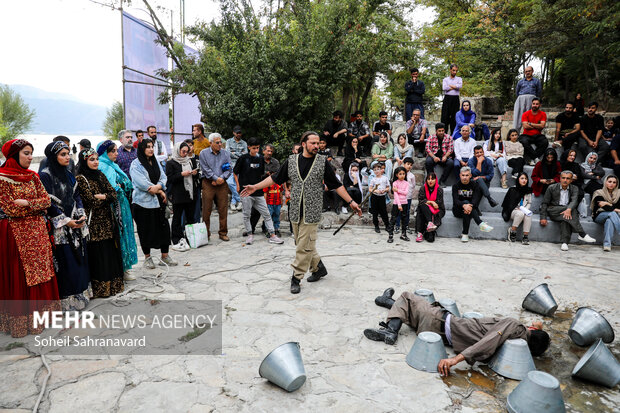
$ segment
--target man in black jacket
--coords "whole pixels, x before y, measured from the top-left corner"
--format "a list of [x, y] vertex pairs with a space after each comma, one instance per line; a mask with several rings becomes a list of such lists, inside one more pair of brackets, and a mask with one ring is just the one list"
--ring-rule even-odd
[[470, 241], [468, 236], [471, 219], [478, 225], [480, 230], [484, 232], [489, 232], [493, 230], [491, 226], [481, 220], [478, 208], [482, 195], [481, 189], [472, 179], [471, 168], [467, 166], [460, 168], [460, 180], [452, 186], [453, 208], [453, 216], [463, 219], [463, 227], [461, 241], [466, 242]]
[[407, 93], [406, 102], [406, 115], [405, 119], [410, 120], [414, 109], [419, 109], [422, 120], [424, 117], [423, 96], [425, 92], [425, 85], [419, 78], [419, 72], [417, 68], [412, 68], [410, 71], [411, 75], [411, 79], [405, 83], [405, 89]]

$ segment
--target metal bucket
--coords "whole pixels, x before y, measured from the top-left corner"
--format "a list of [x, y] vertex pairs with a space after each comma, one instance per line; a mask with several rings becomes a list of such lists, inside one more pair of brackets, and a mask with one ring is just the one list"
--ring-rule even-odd
[[429, 372], [438, 372], [437, 367], [440, 360], [447, 358], [447, 354], [440, 335], [433, 332], [426, 331], [419, 334], [416, 339], [406, 358], [406, 361], [408, 365], [418, 370]]
[[468, 319], [482, 318], [484, 317], [483, 314], [482, 314], [478, 312], [465, 312], [464, 314], [463, 312], [462, 318], [470, 318]]
[[614, 333], [613, 329], [607, 320], [600, 314], [590, 308], [583, 307], [578, 309], [570, 328], [568, 334], [574, 343], [580, 346], [587, 346], [593, 344], [599, 337], [606, 343], [611, 343], [614, 339]]
[[431, 290], [425, 289], [417, 289], [414, 293], [414, 294], [424, 298], [429, 301], [429, 303], [433, 304], [435, 302], [435, 298], [433, 293]]
[[455, 301], [449, 298], [444, 298], [439, 300], [440, 305], [454, 315], [458, 317], [461, 317], [460, 311], [458, 309], [457, 305]]
[[507, 399], [507, 410], [511, 413], [530, 413], [534, 412], [557, 413], [565, 413], [566, 411], [562, 394], [559, 382], [556, 378], [549, 374], [541, 371], [530, 371], [527, 376], [509, 395]]
[[575, 366], [572, 372], [572, 376], [577, 377], [597, 383], [612, 388], [620, 382], [620, 364], [600, 338], [596, 343], [592, 345]]
[[499, 349], [488, 364], [490, 368], [498, 374], [511, 379], [519, 380], [523, 380], [530, 371], [536, 370], [533, 359], [526, 341], [522, 339], [512, 339], [506, 341]]
[[279, 346], [270, 353], [262, 362], [259, 368], [259, 375], [287, 391], [292, 392], [300, 388], [306, 380], [306, 375], [300, 351], [299, 343], [295, 342], [289, 342]]
[[522, 302], [522, 307], [527, 310], [546, 316], [552, 316], [556, 310], [558, 306], [546, 283], [543, 283], [532, 289]]

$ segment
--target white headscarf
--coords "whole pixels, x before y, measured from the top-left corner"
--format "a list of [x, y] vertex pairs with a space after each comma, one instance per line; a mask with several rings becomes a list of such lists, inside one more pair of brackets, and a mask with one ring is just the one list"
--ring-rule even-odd
[[[362, 183], [360, 176], [359, 165], [360, 164], [355, 163], [351, 163], [350, 167], [349, 165], [348, 175], [351, 180], [352, 183], [356, 180], [353, 178], [357, 178], [357, 184], [361, 193], [363, 194]], [[353, 174], [351, 170], [352, 166], [357, 166], [358, 170], [357, 173]]]
[[[188, 146], [185, 142], [179, 142], [174, 145], [174, 151], [173, 149], [172, 159], [181, 165], [183, 171], [192, 171], [192, 166], [191, 159], [187, 156], [182, 157], [180, 153], [181, 146], [184, 144]], [[185, 189], [189, 192], [190, 197], [193, 201], [193, 175], [189, 174], [191, 175], [184, 176], [184, 185]]]

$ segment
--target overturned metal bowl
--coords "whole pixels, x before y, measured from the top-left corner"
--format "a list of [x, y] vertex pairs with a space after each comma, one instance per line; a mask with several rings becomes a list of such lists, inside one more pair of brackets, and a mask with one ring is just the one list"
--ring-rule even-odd
[[611, 343], [615, 337], [613, 329], [610, 324], [601, 314], [590, 308], [586, 307], [578, 308], [570, 328], [568, 334], [572, 341], [579, 346], [587, 346], [593, 344], [597, 339], [601, 338], [606, 343]]
[[522, 302], [522, 307], [527, 310], [546, 316], [552, 316], [556, 310], [558, 306], [547, 285], [549, 284], [543, 283], [531, 290]]
[[454, 315], [458, 317], [462, 317], [455, 301], [449, 298], [444, 298], [439, 300], [439, 304], [448, 311]]
[[432, 304], [435, 302], [435, 298], [433, 293], [430, 289], [419, 289], [415, 290], [414, 294], [423, 298], [424, 298]]
[[506, 341], [498, 350], [489, 363], [489, 367], [496, 373], [508, 378], [518, 380], [523, 380], [530, 371], [536, 370], [527, 342], [523, 339], [512, 339]]
[[279, 346], [266, 356], [259, 368], [259, 375], [287, 391], [292, 392], [300, 388], [306, 382], [306, 374], [304, 365], [302, 360], [299, 343], [295, 342], [289, 342]]
[[549, 374], [541, 371], [529, 371], [526, 377], [509, 395], [507, 399], [507, 410], [511, 413], [532, 413], [536, 412], [555, 413], [565, 413], [566, 411], [564, 402], [559, 382], [556, 378]]
[[427, 331], [419, 333], [407, 356], [406, 361], [408, 365], [418, 370], [429, 372], [438, 372], [437, 367], [440, 360], [447, 358], [447, 354], [440, 335], [436, 333]]
[[594, 382], [612, 388], [616, 386], [620, 381], [620, 364], [611, 352], [603, 342], [602, 339], [598, 339], [588, 350], [575, 366], [572, 372], [572, 376]]
[[466, 312], [462, 314], [462, 318], [467, 318], [471, 319], [482, 318], [484, 317], [482, 313], [471, 311], [473, 312]]

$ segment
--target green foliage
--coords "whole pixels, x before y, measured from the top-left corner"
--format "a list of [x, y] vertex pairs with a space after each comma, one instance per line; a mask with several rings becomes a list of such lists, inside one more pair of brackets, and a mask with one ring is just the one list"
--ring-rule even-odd
[[23, 100], [19, 94], [14, 91], [7, 85], [0, 85], [0, 143], [14, 139], [29, 129], [35, 116], [35, 111], [28, 106]]
[[123, 106], [119, 101], [115, 101], [111, 107], [107, 109], [105, 118], [103, 123], [102, 128], [104, 135], [112, 139], [117, 139], [119, 133], [124, 127], [124, 113]]
[[[229, 137], [234, 124], [240, 124], [249, 136], [256, 136], [274, 144], [279, 155], [287, 151], [305, 130], [320, 129], [336, 107], [348, 114], [357, 109], [370, 110], [375, 79], [379, 73], [391, 73], [395, 64], [404, 62], [414, 55], [410, 43], [410, 33], [402, 16], [409, 3], [395, 0], [376, 0], [368, 1], [344, 0], [284, 2], [277, 11], [267, 8], [257, 13], [247, 1], [223, 0], [221, 4], [221, 19], [210, 24], [200, 23], [187, 29], [187, 33], [200, 43], [200, 55], [195, 59], [185, 55], [180, 45], [169, 46], [169, 51], [178, 64], [174, 70], [159, 73], [173, 83], [173, 92], [195, 93], [200, 101], [203, 118], [209, 128]], [[163, 95], [159, 98], [165, 102], [170, 95]]]

